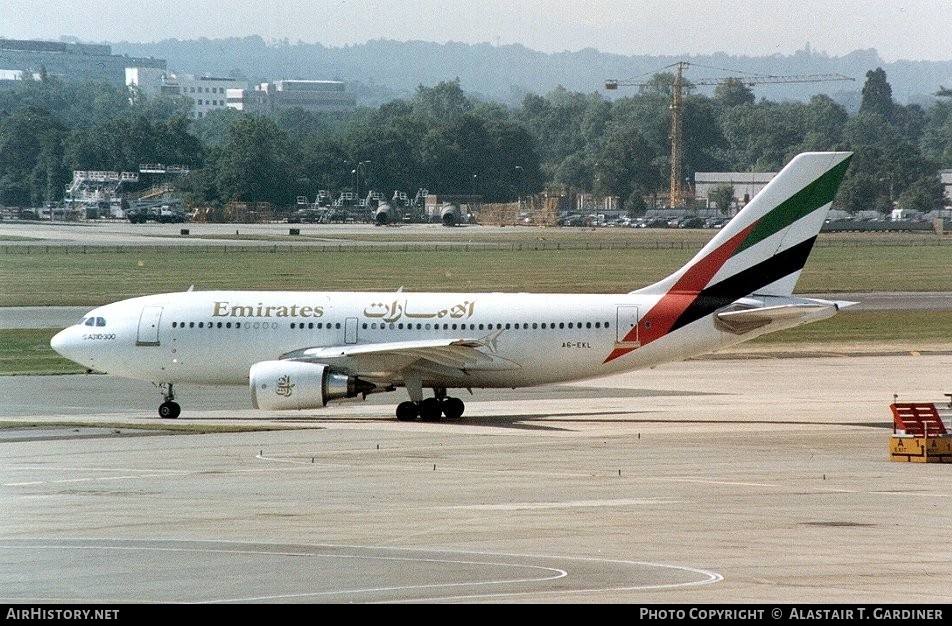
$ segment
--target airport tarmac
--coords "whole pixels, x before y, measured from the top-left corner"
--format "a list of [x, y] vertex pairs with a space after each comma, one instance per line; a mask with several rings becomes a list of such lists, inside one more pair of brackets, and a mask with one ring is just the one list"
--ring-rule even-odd
[[[306, 412], [264, 413], [251, 409], [248, 388], [175, 387], [184, 412], [177, 421], [158, 420], [159, 393], [151, 384], [98, 375], [0, 377], [0, 440], [0, 602], [28, 605], [55, 603], [432, 603], [841, 604], [943, 604], [952, 600], [952, 562], [946, 539], [952, 524], [952, 466], [889, 462], [892, 399], [948, 403], [952, 387], [952, 345], [865, 346], [838, 353], [827, 346], [763, 347], [577, 384], [517, 390], [474, 390], [462, 421], [406, 424], [392, 417], [402, 390]], [[187, 246], [232, 225], [198, 229], [179, 237], [181, 225], [117, 225], [3, 225], [4, 235], [28, 238], [4, 245], [130, 245], [138, 241]], [[74, 322], [84, 309], [0, 310], [0, 327], [59, 327]], [[948, 311], [950, 294], [848, 294], [841, 297], [880, 309], [915, 306]], [[271, 225], [257, 234], [287, 234], [287, 225]]]
[[[951, 465], [897, 463], [887, 460], [893, 393], [903, 400], [948, 402], [952, 352], [884, 352], [848, 356], [751, 354], [689, 361], [585, 383], [511, 391], [476, 390], [459, 422], [402, 423], [392, 417], [401, 392], [290, 414], [252, 411], [246, 388], [176, 388], [184, 414], [172, 423], [155, 417], [160, 395], [150, 384], [101, 376], [0, 377], [0, 420], [23, 425], [0, 431], [2, 486], [0, 601], [19, 604], [42, 603], [589, 603], [699, 604], [946, 603], [952, 600], [952, 566], [946, 537], [952, 524]], [[170, 427], [195, 429], [177, 435]]]

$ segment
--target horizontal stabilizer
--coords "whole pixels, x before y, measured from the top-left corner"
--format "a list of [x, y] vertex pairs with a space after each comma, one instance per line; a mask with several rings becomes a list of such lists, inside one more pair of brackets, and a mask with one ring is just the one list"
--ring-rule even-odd
[[861, 303], [854, 301], [850, 301], [838, 300], [833, 302], [836, 306], [838, 310], [840, 310], [860, 304]]
[[728, 310], [717, 313], [715, 317], [719, 326], [724, 329], [735, 334], [744, 334], [774, 323], [787, 327], [827, 318], [835, 314], [838, 309], [837, 303], [826, 301], [813, 301], [803, 303], [778, 305], [774, 306]]

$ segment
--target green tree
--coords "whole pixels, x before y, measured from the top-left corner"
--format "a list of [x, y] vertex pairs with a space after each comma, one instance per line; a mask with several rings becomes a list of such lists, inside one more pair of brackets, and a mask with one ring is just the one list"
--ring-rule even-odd
[[299, 145], [298, 155], [293, 164], [290, 178], [293, 182], [295, 195], [304, 195], [313, 201], [319, 191], [325, 191], [335, 197], [344, 188], [350, 189], [353, 185], [353, 179], [349, 172], [354, 168], [339, 134], [313, 135], [303, 139]]
[[670, 96], [656, 93], [641, 93], [636, 96], [617, 100], [612, 104], [611, 113], [611, 126], [606, 128], [606, 133], [618, 132], [619, 129], [630, 128], [637, 129], [648, 142], [652, 153], [655, 157], [667, 159], [670, 152], [670, 136], [671, 128], [670, 107], [671, 103]]
[[851, 170], [845, 177], [836, 195], [835, 206], [852, 213], [863, 210], [873, 210], [878, 204], [882, 204], [880, 190], [882, 185], [874, 175], [868, 172]]
[[208, 148], [220, 146], [226, 141], [229, 129], [236, 120], [246, 114], [231, 108], [226, 108], [212, 111], [200, 119], [190, 121], [190, 133], [197, 137], [203, 146]]
[[542, 169], [550, 179], [561, 161], [573, 154], [583, 152], [594, 153], [603, 134], [600, 130], [605, 128], [609, 120], [606, 115], [611, 109], [597, 93], [590, 96], [570, 92], [560, 85], [544, 97], [527, 95], [516, 118], [536, 140]]
[[553, 176], [553, 182], [576, 189], [590, 191], [594, 188], [595, 170], [595, 161], [582, 153], [575, 153], [567, 157], [560, 162]]
[[727, 215], [735, 197], [735, 190], [733, 184], [721, 184], [712, 188], [708, 194], [708, 198], [715, 206], [720, 214]]
[[819, 94], [812, 97], [809, 102], [798, 109], [804, 131], [796, 152], [809, 151], [826, 151], [840, 149], [840, 145], [843, 127], [847, 123], [849, 116], [845, 108], [826, 95]]
[[65, 158], [71, 169], [121, 171], [137, 172], [141, 163], [158, 163], [184, 165], [194, 167], [200, 163], [201, 144], [198, 139], [188, 132], [188, 122], [184, 117], [173, 118], [153, 124], [142, 113], [114, 118], [93, 127], [74, 129], [69, 140]]
[[637, 189], [635, 189], [624, 201], [623, 206], [627, 217], [631, 218], [635, 218], [641, 215], [644, 215], [648, 207], [644, 194]]
[[942, 208], [944, 204], [944, 189], [938, 176], [933, 175], [919, 178], [907, 187], [899, 196], [897, 200], [897, 208], [927, 213]]
[[269, 118], [249, 115], [243, 115], [235, 120], [229, 128], [226, 139], [214, 165], [216, 171], [215, 182], [222, 202], [236, 201], [249, 202], [266, 201], [278, 206], [286, 206], [293, 202], [295, 195], [291, 177], [294, 152], [288, 136]]
[[891, 87], [887, 81], [885, 72], [881, 67], [866, 73], [866, 82], [862, 89], [862, 100], [859, 112], [876, 113], [882, 116], [887, 120], [892, 120], [895, 109], [895, 104], [893, 100]]
[[[674, 86], [676, 77], [674, 72], [660, 72], [652, 75], [650, 79], [640, 86], [639, 89], [642, 94], [650, 94], [663, 96], [670, 101], [674, 94]], [[682, 86], [685, 92], [689, 91], [691, 86], [689, 81], [682, 77]]]
[[418, 188], [427, 186], [426, 176], [422, 162], [422, 143], [430, 124], [410, 107], [391, 107], [383, 114], [376, 112], [351, 121], [343, 136], [343, 163], [346, 174], [362, 161], [371, 161], [360, 169], [366, 177], [365, 188], [372, 188], [384, 194], [388, 199], [394, 191], [402, 191], [413, 194]]
[[289, 109], [280, 109], [274, 113], [273, 118], [277, 126], [295, 141], [302, 141], [311, 136], [325, 136], [329, 134], [339, 132], [354, 116], [350, 114], [331, 112], [320, 112], [308, 111], [299, 107], [294, 107]]
[[189, 120], [183, 116], [169, 118], [152, 124], [151, 131], [152, 141], [151, 155], [158, 162], [167, 164], [180, 165], [195, 168], [201, 166], [203, 147], [199, 139], [189, 132], [190, 124]]
[[464, 93], [461, 87], [459, 77], [454, 80], [440, 82], [437, 86], [430, 88], [419, 86], [412, 102], [415, 111], [424, 117], [433, 120], [437, 120], [447, 123], [452, 122], [464, 114], [472, 110], [474, 104]]
[[940, 164], [941, 168], [952, 168], [952, 102], [938, 102], [927, 111], [927, 121], [920, 142], [920, 147], [924, 155]]
[[600, 194], [618, 196], [627, 201], [633, 194], [641, 196], [652, 195], [664, 186], [667, 179], [666, 172], [662, 172], [658, 167], [659, 161], [653, 157], [650, 143], [636, 128], [618, 129], [611, 134], [599, 154], [595, 173], [597, 182], [595, 192]]
[[755, 97], [752, 90], [738, 78], [730, 78], [716, 85], [714, 92], [714, 100], [716, 105], [723, 107], [749, 106], [755, 104]]
[[[917, 180], [936, 175], [938, 168], [938, 163], [923, 156], [914, 142], [899, 128], [891, 124], [881, 114], [866, 111], [851, 117], [843, 129], [843, 141], [854, 153], [854, 158], [838, 197], [850, 211], [874, 209], [884, 213], [891, 211], [895, 201], [905, 190]], [[852, 177], [862, 181], [864, 188], [861, 190], [851, 182]]]
[[724, 164], [721, 157], [727, 144], [719, 123], [717, 114], [718, 110], [709, 98], [701, 96], [691, 96], [684, 100], [683, 129], [684, 157], [682, 171], [685, 177], [692, 178], [695, 171], [709, 171], [722, 169]]
[[725, 141], [722, 159], [724, 167], [737, 171], [777, 171], [799, 152], [814, 150], [828, 150], [841, 148], [843, 128], [849, 118], [846, 110], [826, 96], [814, 96], [809, 103], [791, 102], [779, 103], [764, 101], [752, 106], [726, 108], [720, 108], [716, 123], [722, 129]]
[[487, 130], [490, 139], [492, 155], [492, 190], [487, 194], [489, 198], [499, 201], [508, 201], [523, 195], [531, 194], [543, 187], [544, 183], [540, 168], [540, 160], [537, 153], [535, 140], [523, 125], [513, 120], [498, 118], [487, 122]]
[[145, 118], [154, 123], [166, 121], [175, 118], [187, 118], [191, 115], [192, 105], [191, 99], [185, 96], [171, 96], [161, 94], [137, 100], [134, 96], [131, 100], [134, 104], [133, 109], [142, 114]]
[[0, 118], [0, 204], [16, 206], [36, 206], [62, 197], [64, 188], [69, 179], [69, 173], [63, 166], [63, 144], [66, 134], [66, 128], [44, 108], [28, 107], [17, 111], [5, 118]]

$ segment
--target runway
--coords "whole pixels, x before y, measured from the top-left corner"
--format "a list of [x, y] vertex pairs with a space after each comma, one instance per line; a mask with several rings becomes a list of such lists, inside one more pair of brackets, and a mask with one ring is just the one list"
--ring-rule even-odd
[[159, 393], [149, 385], [101, 376], [1, 377], [2, 420], [25, 423], [0, 432], [1, 545], [12, 567], [0, 568], [0, 599], [14, 603], [329, 603], [362, 602], [535, 603], [943, 603], [951, 600], [952, 565], [941, 546], [952, 520], [950, 466], [895, 463], [888, 460], [892, 394], [911, 400], [945, 401], [952, 355], [910, 354], [697, 360], [588, 383], [504, 392], [476, 391], [461, 422], [401, 423], [392, 418], [395, 393], [291, 415], [252, 411], [246, 388], [182, 388], [183, 417], [171, 423], [154, 417]]

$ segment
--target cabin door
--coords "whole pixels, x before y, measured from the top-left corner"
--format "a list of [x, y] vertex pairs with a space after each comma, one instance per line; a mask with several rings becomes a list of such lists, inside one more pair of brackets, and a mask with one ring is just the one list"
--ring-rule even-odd
[[358, 318], [354, 317], [345, 318], [345, 327], [344, 340], [345, 344], [357, 344], [358, 328]]
[[630, 305], [619, 305], [617, 308], [616, 333], [616, 345], [631, 347], [637, 347], [641, 345], [638, 336], [638, 306]]
[[163, 307], [159, 306], [147, 306], [142, 309], [139, 321], [136, 346], [159, 346], [159, 328], [160, 320], [162, 315]]

